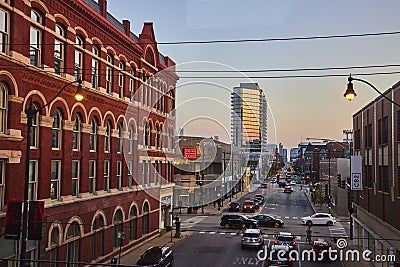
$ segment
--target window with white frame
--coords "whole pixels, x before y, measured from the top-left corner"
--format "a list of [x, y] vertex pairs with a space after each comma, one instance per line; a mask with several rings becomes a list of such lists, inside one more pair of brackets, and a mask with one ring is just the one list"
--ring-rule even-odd
[[82, 73], [84, 61], [83, 60], [84, 45], [83, 40], [80, 36], [76, 36], [75, 46], [75, 50], [74, 69], [74, 76], [75, 80], [81, 79], [82, 77]]
[[72, 163], [72, 190], [71, 192], [72, 196], [78, 196], [79, 192], [79, 186], [80, 168], [80, 161], [78, 160], [73, 160]]
[[112, 75], [113, 69], [113, 56], [109, 54], [107, 54], [106, 59], [107, 59], [106, 72], [106, 92], [109, 94], [111, 94], [113, 90], [113, 82], [112, 84], [113, 77], [113, 73]]
[[134, 96], [135, 92], [134, 93], [135, 87], [134, 89], [135, 85], [134, 78], [135, 74], [135, 70], [132, 68], [130, 71], [130, 79], [129, 84], [130, 96], [130, 100], [132, 101], [134, 100]]
[[123, 147], [123, 128], [121, 124], [118, 127], [118, 144], [117, 151], [118, 153], [122, 153]]
[[142, 234], [144, 235], [149, 233], [149, 229], [150, 223], [149, 213], [150, 209], [149, 210], [149, 205], [146, 201], [143, 206], [142, 226]]
[[125, 66], [124, 62], [120, 62], [119, 65], [118, 83], [118, 87], [119, 91], [118, 91], [120, 99], [121, 98], [123, 98], [124, 94], [124, 76], [123, 72], [125, 71]]
[[66, 242], [66, 262], [67, 262], [66, 266], [69, 267], [77, 267], [79, 266], [78, 262], [79, 262], [79, 238], [81, 234], [79, 224], [76, 222], [72, 222], [69, 226], [67, 230], [65, 244]]
[[29, 176], [28, 195], [28, 200], [31, 201], [37, 200], [37, 187], [38, 167], [38, 161], [36, 160], [30, 160], [29, 163]]
[[133, 240], [137, 239], [137, 210], [136, 206], [132, 206], [132, 207], [129, 214], [129, 220], [130, 218], [129, 225], [129, 240]]
[[89, 193], [93, 194], [95, 191], [96, 173], [96, 160], [90, 160], [89, 163]]
[[61, 171], [61, 161], [59, 160], [52, 160], [51, 163], [51, 177], [50, 194], [50, 198], [54, 200], [55, 200], [59, 199], [60, 195], [60, 191]]
[[109, 191], [110, 172], [110, 162], [109, 160], [105, 160], [104, 163], [104, 191]]
[[90, 133], [90, 148], [89, 146], [90, 151], [96, 151], [97, 145], [97, 124], [96, 119], [93, 118], [91, 122]]
[[0, 9], [0, 53], [6, 53], [8, 52], [9, 40], [8, 42], [9, 36], [9, 13], [4, 10]]
[[116, 248], [120, 246], [119, 242], [120, 242], [118, 235], [119, 232], [122, 232], [123, 226], [123, 215], [120, 209], [118, 209], [115, 214], [113, 220], [114, 227], [113, 240], [113, 247]]
[[109, 122], [107, 122], [106, 125], [105, 135], [104, 142], [105, 140], [104, 147], [104, 151], [106, 152], [110, 152], [111, 150], [111, 126]]
[[81, 121], [79, 115], [75, 115], [74, 120], [73, 129], [73, 133], [72, 146], [73, 150], [80, 150], [81, 131]]
[[128, 146], [128, 154], [132, 154], [133, 150], [133, 141], [134, 133], [132, 125], [129, 129], [129, 133]]
[[157, 185], [158, 183], [158, 161], [156, 160], [153, 166], [154, 172], [153, 176], [154, 178], [154, 184]]
[[64, 30], [62, 26], [58, 24], [56, 24], [56, 29], [55, 27], [56, 35], [54, 50], [54, 69], [56, 74], [60, 75], [63, 73], [64, 61], [64, 43], [61, 38], [64, 38]]
[[116, 183], [117, 189], [121, 189], [122, 187], [122, 161], [117, 161], [117, 166], [116, 179]]
[[[39, 144], [39, 127], [38, 123], [39, 119], [39, 112], [38, 112], [33, 116], [32, 121], [32, 125], [30, 128], [30, 140], [29, 140], [31, 148], [38, 148]], [[36, 111], [38, 108], [39, 107], [35, 104], [33, 104], [33, 107]]]
[[7, 88], [4, 83], [0, 83], [0, 133], [6, 133], [7, 125], [7, 101], [8, 97], [7, 92], [8, 91]]
[[142, 186], [145, 186], [145, 179], [147, 167], [146, 165], [147, 163], [148, 162], [144, 161], [142, 163]]
[[93, 46], [92, 49], [92, 69], [91, 78], [92, 88], [97, 89], [98, 89], [99, 85], [99, 68], [100, 56], [99, 49], [95, 46]]
[[52, 148], [55, 149], [61, 149], [62, 135], [62, 118], [60, 112], [57, 110], [55, 110], [53, 114], [52, 134]]
[[0, 160], [0, 211], [4, 211], [5, 207], [5, 170], [6, 164], [5, 160]]
[[147, 145], [147, 133], [146, 135], [147, 127], [147, 123], [145, 122], [143, 122], [143, 144], [145, 148]]
[[38, 11], [32, 9], [31, 14], [31, 19], [33, 22], [30, 28], [30, 63], [31, 65], [39, 67], [41, 63], [40, 64], [41, 50], [41, 31], [38, 27], [42, 24], [42, 17]]
[[57, 265], [56, 261], [58, 261], [58, 248], [57, 248], [60, 242], [59, 237], [59, 229], [58, 227], [54, 227], [51, 232], [50, 241], [50, 248], [51, 246], [50, 255], [50, 267], [57, 267]]
[[133, 171], [132, 167], [133, 169], [133, 161], [127, 161], [128, 171], [128, 186], [130, 189], [133, 185], [133, 177], [132, 175]]

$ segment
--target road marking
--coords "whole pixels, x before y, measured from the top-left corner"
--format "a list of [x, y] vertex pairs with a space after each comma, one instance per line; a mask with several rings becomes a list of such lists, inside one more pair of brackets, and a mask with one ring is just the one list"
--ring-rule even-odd
[[223, 232], [218, 233], [221, 235], [225, 235], [227, 233]]
[[291, 217], [286, 216], [283, 218], [288, 219]]
[[217, 232], [211, 232], [208, 234], [213, 235]]
[[237, 235], [237, 233], [230, 233], [230, 235], [233, 235], [231, 236], [236, 235]]
[[198, 232], [201, 234], [202, 234], [206, 233], [203, 231]]
[[293, 217], [293, 219], [298, 219], [298, 217]]

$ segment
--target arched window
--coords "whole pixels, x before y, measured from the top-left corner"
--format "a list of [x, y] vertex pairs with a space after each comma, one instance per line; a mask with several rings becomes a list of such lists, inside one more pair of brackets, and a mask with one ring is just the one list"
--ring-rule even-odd
[[81, 131], [81, 120], [78, 114], [74, 117], [73, 131], [73, 135], [72, 146], [73, 150], [80, 150]]
[[93, 118], [91, 122], [90, 133], [90, 151], [96, 151], [97, 145], [97, 123], [95, 118]]
[[[38, 148], [39, 146], [39, 123], [38, 125], [39, 117], [39, 112], [37, 112], [34, 116], [32, 120], [32, 126], [30, 129], [30, 146], [34, 148]], [[34, 104], [33, 103], [33, 107], [36, 111], [38, 109], [38, 105]]]
[[142, 235], [148, 234], [149, 232], [149, 222], [150, 224], [149, 217], [149, 205], [146, 201], [143, 206], [142, 224]]
[[135, 72], [134, 68], [131, 68], [130, 71], [130, 79], [129, 83], [130, 97], [131, 102], [135, 101], [134, 100], [135, 88], [135, 81], [134, 76], [135, 78]]
[[122, 232], [123, 224], [123, 218], [122, 211], [118, 209], [115, 214], [113, 219], [114, 227], [114, 239], [113, 244], [114, 248], [120, 247], [118, 246], [120, 245], [119, 243], [120, 239], [118, 237], [118, 233], [121, 232]]
[[82, 71], [84, 67], [83, 54], [84, 56], [84, 44], [83, 40], [80, 36], [76, 36], [75, 47], [75, 55], [74, 74], [75, 80], [81, 79], [82, 77]]
[[63, 26], [59, 24], [56, 24], [56, 26], [55, 30], [56, 34], [54, 50], [54, 69], [56, 74], [60, 75], [63, 73], [64, 63], [64, 44], [63, 40], [65, 35]]
[[118, 147], [117, 151], [118, 153], [122, 153], [123, 145], [123, 127], [121, 122], [118, 127]]
[[129, 217], [130, 221], [129, 222], [129, 240], [132, 240], [130, 241], [137, 239], [137, 210], [136, 206], [132, 206], [131, 210], [130, 211]]
[[123, 73], [125, 70], [125, 63], [121, 61], [119, 64], [118, 84], [119, 91], [118, 91], [120, 99], [124, 97], [124, 73]]
[[59, 229], [58, 227], [54, 227], [51, 232], [50, 239], [50, 249], [51, 247], [50, 254], [50, 266], [52, 267], [56, 267], [57, 265], [56, 261], [58, 261], [58, 246], [60, 241], [59, 238]]
[[114, 58], [111, 54], [107, 54], [106, 58], [107, 62], [106, 69], [106, 91], [109, 95], [110, 94], [113, 92], [113, 66]]
[[131, 155], [134, 150], [133, 145], [134, 141], [133, 143], [134, 137], [134, 130], [133, 126], [130, 126], [129, 131], [129, 138], [128, 151], [129, 155], [130, 153]]
[[111, 150], [111, 127], [110, 122], [107, 122], [106, 125], [105, 135], [105, 139], [104, 139], [105, 141], [104, 146], [105, 152], [110, 152]]
[[31, 65], [39, 67], [41, 63], [40, 61], [41, 55], [41, 41], [42, 31], [41, 27], [42, 23], [42, 15], [36, 10], [31, 10], [31, 21], [32, 21], [30, 29], [30, 63]]
[[143, 145], [146, 147], [148, 144], [147, 136], [148, 138], [147, 132], [148, 128], [147, 130], [147, 122], [143, 122]]
[[66, 262], [67, 262], [66, 266], [71, 267], [77, 267], [79, 266], [77, 262], [79, 262], [79, 238], [81, 234], [79, 224], [76, 222], [72, 222], [74, 223], [71, 223], [67, 230], [66, 241], [67, 244], [66, 249]]
[[8, 97], [7, 93], [8, 91], [6, 86], [2, 83], [0, 83], [0, 133], [6, 133], [7, 127], [7, 99]]
[[61, 149], [62, 137], [62, 118], [60, 112], [57, 110], [55, 110], [53, 114], [52, 134], [52, 148], [55, 149]]
[[99, 257], [104, 255], [104, 250], [103, 246], [104, 240], [104, 229], [105, 225], [103, 216], [101, 215], [97, 215], [93, 223], [93, 230], [94, 232], [92, 236], [92, 260], [94, 260], [98, 258]]
[[93, 46], [92, 49], [92, 74], [91, 76], [92, 88], [97, 89], [98, 89], [99, 83], [99, 72], [100, 56], [99, 49], [95, 46]]
[[148, 126], [148, 146], [151, 147], [153, 145], [152, 140], [152, 131], [153, 133], [152, 123], [149, 123]]

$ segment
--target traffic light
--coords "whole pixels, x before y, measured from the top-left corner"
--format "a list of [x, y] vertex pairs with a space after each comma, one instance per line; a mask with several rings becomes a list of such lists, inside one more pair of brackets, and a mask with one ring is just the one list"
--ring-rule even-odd
[[328, 195], [328, 184], [325, 184], [325, 197], [329, 196]]
[[337, 181], [338, 187], [341, 187], [341, 174], [338, 174], [337, 177]]
[[201, 178], [199, 181], [199, 185], [202, 186], [204, 183], [204, 173], [203, 175], [202, 173]]
[[346, 184], [345, 180], [342, 180], [341, 183], [341, 188], [344, 189], [346, 188]]

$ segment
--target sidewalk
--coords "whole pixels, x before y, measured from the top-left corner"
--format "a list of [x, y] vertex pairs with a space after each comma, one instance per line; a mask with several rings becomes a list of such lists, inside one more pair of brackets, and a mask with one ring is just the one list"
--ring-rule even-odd
[[[128, 251], [125, 251], [121, 256], [120, 261], [120, 265], [126, 266], [130, 266], [135, 265], [138, 260], [143, 253], [149, 248], [155, 246], [163, 246], [165, 245], [171, 247], [175, 246], [177, 243], [191, 235], [192, 231], [181, 231], [181, 238], [174, 238], [175, 230], [172, 230], [172, 239], [171, 236], [171, 231], [163, 233], [159, 235], [154, 237], [146, 242]], [[229, 203], [229, 199], [224, 201], [224, 206], [218, 210], [218, 205], [214, 208], [213, 204], [209, 204], [204, 207], [204, 213], [201, 213], [201, 209], [198, 210], [197, 214], [187, 214], [187, 209], [183, 207], [180, 215], [179, 212], [179, 208], [174, 210], [174, 215], [178, 215], [180, 217], [202, 215], [206, 216], [215, 215], [221, 214], [227, 207]], [[237, 201], [242, 198], [246, 197], [247, 193], [254, 191], [254, 187], [248, 187], [242, 192], [237, 194], [237, 199], [236, 196], [232, 198], [232, 201]]]
[[[360, 257], [360, 261], [350, 261], [352, 260], [346, 261], [344, 260], [339, 263], [341, 263], [343, 267], [369, 267], [373, 266], [372, 263], [364, 261], [362, 258], [362, 252], [357, 246], [353, 246], [351, 240], [347, 240], [347, 241], [349, 245], [345, 248], [345, 252], [351, 250], [358, 250], [359, 252]], [[315, 213], [320, 212], [329, 213], [329, 209], [326, 205], [316, 206], [311, 199], [311, 195], [309, 191], [310, 190], [304, 190], [305, 194], [314, 212]], [[336, 217], [338, 222], [349, 222], [349, 217], [345, 216], [336, 216], [332, 209], [331, 211], [332, 215]], [[334, 249], [337, 249], [336, 244], [332, 244]]]

